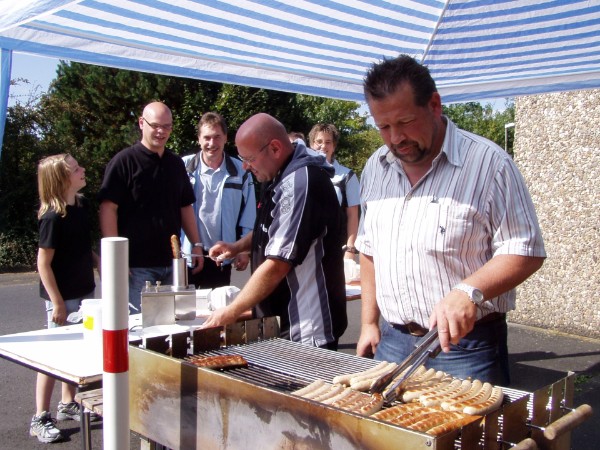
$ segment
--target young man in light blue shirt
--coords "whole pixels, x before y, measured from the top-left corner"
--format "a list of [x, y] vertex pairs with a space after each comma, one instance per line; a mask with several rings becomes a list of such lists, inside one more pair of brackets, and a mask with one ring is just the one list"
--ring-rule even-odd
[[[194, 209], [204, 255], [218, 241], [233, 242], [252, 231], [256, 216], [256, 203], [252, 176], [242, 168], [242, 161], [225, 154], [224, 147], [227, 141], [227, 127], [225, 119], [219, 113], [209, 112], [203, 115], [198, 124], [198, 137], [200, 148], [198, 153], [183, 158], [196, 198]], [[249, 261], [249, 254], [240, 254], [218, 266], [211, 259], [205, 258], [203, 270], [196, 274], [190, 274], [189, 281], [199, 288], [204, 289], [230, 285], [232, 265], [236, 270], [245, 271]], [[191, 253], [192, 243], [184, 237], [182, 250], [186, 253]]]

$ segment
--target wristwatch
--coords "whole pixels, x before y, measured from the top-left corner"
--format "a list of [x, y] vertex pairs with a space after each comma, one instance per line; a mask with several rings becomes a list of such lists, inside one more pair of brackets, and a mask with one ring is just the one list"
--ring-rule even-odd
[[465, 292], [473, 303], [478, 306], [484, 302], [484, 297], [482, 291], [477, 288], [472, 286], [465, 283], [460, 283], [451, 288], [454, 290], [459, 290]]
[[[192, 244], [192, 248], [201, 248], [204, 253], [204, 248], [202, 243], [198, 242]], [[199, 257], [203, 257], [204, 259], [204, 255], [202, 254], [196, 256]]]
[[353, 246], [344, 245], [342, 248], [343, 251], [345, 252], [349, 252], [355, 254], [359, 254], [359, 251]]

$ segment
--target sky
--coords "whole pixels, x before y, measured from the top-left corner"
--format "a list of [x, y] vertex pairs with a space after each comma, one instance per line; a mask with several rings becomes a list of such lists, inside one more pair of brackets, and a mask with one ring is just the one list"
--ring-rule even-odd
[[56, 70], [59, 60], [55, 59], [29, 55], [13, 52], [11, 80], [15, 80], [22, 78], [29, 80], [29, 84], [18, 82], [18, 85], [11, 85], [9, 93], [9, 100], [8, 105], [11, 106], [15, 104], [17, 100], [23, 103], [27, 101], [31, 91], [38, 85], [40, 90], [39, 94], [46, 92], [50, 83], [56, 77]]

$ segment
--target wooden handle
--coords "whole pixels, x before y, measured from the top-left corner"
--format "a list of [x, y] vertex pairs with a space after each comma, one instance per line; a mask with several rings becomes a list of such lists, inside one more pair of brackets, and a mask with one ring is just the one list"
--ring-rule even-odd
[[171, 244], [173, 256], [174, 259], [179, 259], [181, 256], [180, 248], [179, 237], [175, 235], [171, 235]]
[[531, 438], [527, 438], [522, 441], [516, 444], [515, 446], [511, 447], [511, 450], [537, 450], [538, 448], [537, 443]]
[[553, 440], [559, 436], [571, 430], [579, 425], [591, 416], [593, 411], [591, 406], [587, 404], [583, 404], [566, 415], [558, 419], [546, 427], [544, 433], [544, 437], [549, 440]]

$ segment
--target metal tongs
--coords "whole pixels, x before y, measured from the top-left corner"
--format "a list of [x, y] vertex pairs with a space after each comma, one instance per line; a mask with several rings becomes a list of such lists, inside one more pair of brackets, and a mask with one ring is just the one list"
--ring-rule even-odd
[[[438, 334], [437, 327], [434, 327], [425, 335], [418, 345], [415, 346], [415, 350], [395, 369], [391, 372], [377, 379], [370, 388], [370, 393], [383, 393], [384, 403], [390, 405], [396, 398], [404, 382], [429, 358], [435, 358], [439, 353], [441, 349]], [[396, 379], [403, 371], [406, 371], [401, 378]]]

